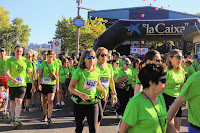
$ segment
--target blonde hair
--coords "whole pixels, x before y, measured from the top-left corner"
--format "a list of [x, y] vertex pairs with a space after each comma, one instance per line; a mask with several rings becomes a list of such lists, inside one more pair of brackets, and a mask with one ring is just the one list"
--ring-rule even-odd
[[[174, 49], [172, 50], [168, 53], [166, 63], [168, 67], [169, 70], [173, 69], [173, 67], [171, 61], [168, 59], [171, 58], [178, 53], [182, 53], [182, 51], [178, 49]], [[184, 70], [183, 69], [182, 66], [178, 67], [179, 72], [180, 71]]]
[[108, 50], [107, 49], [103, 47], [99, 47], [96, 51], [96, 54], [97, 58], [100, 56], [101, 52], [105, 50], [108, 54]]
[[[78, 67], [80, 67], [82, 69], [86, 69], [86, 65], [84, 59], [85, 61], [86, 56], [89, 56], [91, 54], [89, 53], [94, 53], [96, 57], [96, 55], [96, 54], [94, 50], [90, 49], [85, 49], [87, 50], [84, 50], [80, 58], [79, 64]], [[93, 66], [93, 71], [96, 70], [96, 58], [95, 59], [95, 64]]]

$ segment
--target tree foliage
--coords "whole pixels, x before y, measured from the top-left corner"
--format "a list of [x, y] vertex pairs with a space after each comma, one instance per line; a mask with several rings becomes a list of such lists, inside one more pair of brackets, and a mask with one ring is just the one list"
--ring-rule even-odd
[[13, 19], [11, 23], [10, 22], [9, 11], [5, 10], [3, 6], [2, 8], [0, 5], [0, 47], [5, 47], [9, 55], [13, 49], [16, 45], [21, 45], [26, 47], [28, 43], [30, 34], [30, 29], [28, 25], [23, 24], [24, 22], [22, 18], [18, 18], [18, 17]]
[[[56, 30], [54, 39], [61, 39], [62, 46], [62, 50], [65, 51], [69, 51], [69, 54], [72, 54], [76, 52], [76, 41], [77, 27], [73, 24], [73, 20], [72, 18], [66, 19], [63, 15], [61, 22], [59, 19], [56, 25]], [[95, 18], [93, 21], [90, 17], [88, 20], [85, 20], [85, 25], [80, 28], [80, 39], [79, 48], [80, 52], [87, 48], [91, 48], [93, 44], [93, 40], [96, 38], [106, 30], [105, 22], [107, 22], [101, 18]]]

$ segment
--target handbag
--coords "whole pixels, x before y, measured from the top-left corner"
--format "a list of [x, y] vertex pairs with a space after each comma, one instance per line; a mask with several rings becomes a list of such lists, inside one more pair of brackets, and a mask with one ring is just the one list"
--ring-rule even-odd
[[56, 76], [51, 72], [47, 63], [48, 62], [45, 62], [49, 71], [51, 80], [53, 81], [57, 79], [57, 76]]
[[[71, 79], [71, 75], [70, 77], [71, 73], [69, 72], [69, 79], [68, 77], [65, 81], [65, 85], [68, 86], [69, 86], [70, 81]], [[66, 75], [64, 68], [63, 67], [64, 73]], [[69, 70], [69, 66], [68, 69]]]
[[[116, 88], [121, 89], [127, 89], [128, 85], [128, 80], [125, 80], [119, 83], [115, 83]], [[124, 71], [124, 70], [122, 71], [126, 74]]]

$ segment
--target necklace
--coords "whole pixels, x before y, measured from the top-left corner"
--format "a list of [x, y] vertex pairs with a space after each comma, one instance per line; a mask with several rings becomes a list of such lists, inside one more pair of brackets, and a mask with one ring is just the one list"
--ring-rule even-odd
[[159, 122], [162, 132], [163, 133], [163, 131], [160, 119], [158, 113], [158, 112], [153, 103], [151, 99], [143, 92], [140, 92], [145, 95], [145, 96], [152, 104], [152, 105], [154, 108], [157, 114], [157, 116], [159, 120]]

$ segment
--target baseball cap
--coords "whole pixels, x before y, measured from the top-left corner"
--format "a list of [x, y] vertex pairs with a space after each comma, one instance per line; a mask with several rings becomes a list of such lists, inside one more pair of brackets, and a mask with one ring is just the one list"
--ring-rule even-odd
[[0, 51], [7, 51], [3, 48], [1, 48]]

